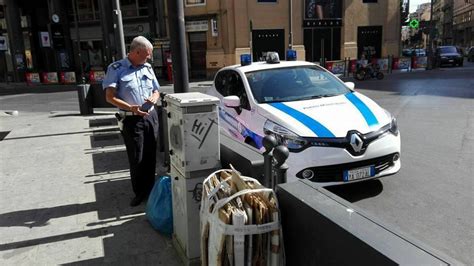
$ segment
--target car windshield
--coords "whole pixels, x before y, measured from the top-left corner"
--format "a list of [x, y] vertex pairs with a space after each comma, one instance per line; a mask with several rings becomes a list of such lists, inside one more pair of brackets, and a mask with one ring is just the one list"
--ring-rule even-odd
[[456, 48], [451, 46], [452, 47], [442, 47], [438, 49], [440, 49], [440, 53], [457, 53], [457, 49]]
[[261, 70], [245, 73], [253, 95], [258, 103], [280, 102], [306, 100], [325, 97], [330, 97], [351, 92], [343, 83], [329, 73], [315, 66], [302, 66], [296, 67]]

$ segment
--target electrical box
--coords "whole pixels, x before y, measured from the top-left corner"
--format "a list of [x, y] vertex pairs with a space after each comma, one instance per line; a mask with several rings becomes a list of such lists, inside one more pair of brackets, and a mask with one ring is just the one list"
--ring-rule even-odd
[[200, 225], [199, 212], [201, 201], [203, 180], [216, 169], [189, 172], [185, 175], [182, 175], [172, 164], [170, 173], [172, 180], [172, 194], [173, 216], [173, 223], [174, 231], [173, 239], [179, 246], [178, 252], [184, 255], [188, 261], [200, 257]]
[[215, 97], [201, 93], [195, 92], [185, 93], [168, 94], [164, 97], [167, 104], [166, 109], [168, 116], [168, 134], [171, 165], [184, 176], [189, 172], [216, 168], [219, 164], [220, 155], [219, 142], [219, 132], [217, 106], [219, 99]]

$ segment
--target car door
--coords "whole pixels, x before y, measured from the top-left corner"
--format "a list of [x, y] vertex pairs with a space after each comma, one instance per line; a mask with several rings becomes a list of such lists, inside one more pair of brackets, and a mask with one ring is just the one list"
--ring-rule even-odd
[[237, 96], [240, 100], [240, 107], [237, 108], [225, 106], [221, 100], [219, 111], [221, 126], [225, 133], [226, 133], [236, 140], [246, 143], [256, 148], [260, 148], [262, 146], [261, 141], [261, 137], [251, 129], [259, 126], [253, 124], [253, 114], [247, 91], [244, 85], [243, 79], [239, 72], [232, 70], [226, 70], [218, 73], [215, 82], [216, 89], [222, 98], [228, 96]]

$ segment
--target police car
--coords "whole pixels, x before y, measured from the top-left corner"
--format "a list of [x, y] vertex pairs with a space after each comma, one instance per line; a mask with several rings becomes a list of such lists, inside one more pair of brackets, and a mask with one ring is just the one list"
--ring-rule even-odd
[[208, 93], [220, 99], [219, 113], [221, 132], [233, 138], [263, 151], [262, 140], [265, 135], [274, 135], [279, 143], [288, 147], [290, 154], [287, 161], [289, 182], [298, 179], [306, 179], [328, 185], [354, 182], [377, 178], [398, 172], [401, 166], [400, 157], [400, 135], [395, 118], [372, 100], [354, 90], [355, 83], [342, 81], [324, 68], [309, 62], [299, 61], [279, 61], [277, 53], [269, 53], [266, 62], [250, 62], [250, 55], [242, 55], [242, 64], [221, 68], [216, 75], [213, 86]]

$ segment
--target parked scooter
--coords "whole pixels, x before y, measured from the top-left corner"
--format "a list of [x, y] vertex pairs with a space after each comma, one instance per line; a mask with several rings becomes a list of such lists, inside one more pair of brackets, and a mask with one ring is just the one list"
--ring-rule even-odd
[[368, 63], [367, 65], [363, 66], [359, 64], [358, 64], [356, 69], [355, 76], [354, 76], [356, 80], [365, 80], [371, 78], [376, 78], [380, 80], [384, 78], [384, 74], [380, 71], [380, 66], [377, 64]]

